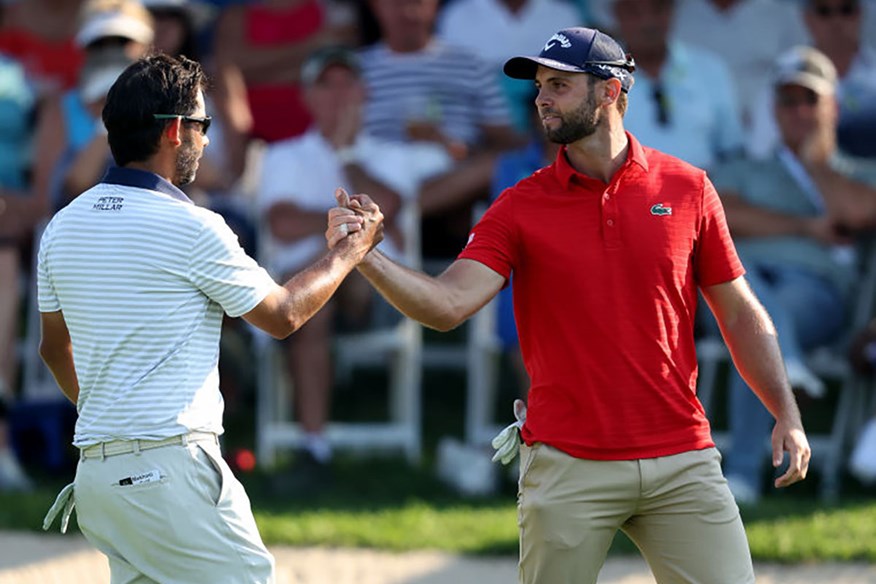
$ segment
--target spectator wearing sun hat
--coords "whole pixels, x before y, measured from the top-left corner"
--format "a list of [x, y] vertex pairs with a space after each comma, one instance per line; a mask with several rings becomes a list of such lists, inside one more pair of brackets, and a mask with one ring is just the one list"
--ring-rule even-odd
[[[711, 176], [725, 206], [727, 219], [750, 285], [772, 317], [791, 386], [819, 398], [825, 391], [824, 383], [805, 366], [806, 351], [834, 341], [842, 334], [855, 289], [857, 274], [853, 235], [876, 227], [876, 190], [866, 166], [839, 153], [836, 142], [838, 76], [836, 68], [825, 54], [811, 47], [798, 46], [781, 55], [776, 61], [772, 84], [775, 121], [782, 139], [770, 158], [760, 160], [740, 159], [714, 169]], [[764, 449], [770, 438], [770, 415], [733, 368], [729, 382], [729, 420], [732, 448], [726, 458], [725, 472], [733, 494], [740, 503], [754, 503], [762, 494], [762, 466]]]
[[[35, 131], [35, 148], [40, 155], [34, 162], [34, 185], [37, 195], [43, 199], [50, 208], [57, 208], [72, 196], [64, 193], [63, 178], [69, 165], [77, 153], [88, 145], [100, 132], [100, 121], [87, 109], [77, 88], [45, 103]], [[79, 27], [74, 39], [84, 52], [87, 60], [104, 58], [112, 60], [116, 55], [133, 60], [144, 54], [150, 47], [154, 37], [153, 18], [140, 2], [135, 0], [91, 0], [83, 5], [79, 17]]]
[[[812, 45], [827, 56], [836, 68], [838, 80], [836, 95], [840, 116], [837, 129], [840, 148], [848, 154], [865, 157], [876, 157], [876, 143], [872, 138], [876, 127], [876, 48], [867, 43], [865, 32], [865, 10], [874, 8], [873, 2], [866, 3], [859, 0], [803, 0], [803, 18], [812, 40]], [[773, 117], [773, 94], [768, 91], [761, 94], [754, 113], [753, 125], [749, 137], [747, 150], [754, 157], [769, 157], [781, 139]]]

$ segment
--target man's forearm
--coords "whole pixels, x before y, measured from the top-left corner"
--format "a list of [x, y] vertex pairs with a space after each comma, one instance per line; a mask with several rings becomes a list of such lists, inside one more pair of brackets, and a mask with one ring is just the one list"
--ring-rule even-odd
[[763, 307], [757, 306], [748, 311], [744, 311], [732, 322], [725, 323], [722, 332], [735, 364], [740, 373], [765, 406], [777, 420], [783, 420], [793, 426], [802, 426], [799, 410], [786, 376], [775, 328]]
[[75, 371], [72, 350], [66, 351], [61, 351], [56, 354], [46, 354], [41, 352], [41, 356], [55, 379], [57, 384], [64, 395], [75, 405], [77, 404], [79, 392], [78, 380]]
[[807, 218], [788, 214], [752, 205], [742, 200], [738, 197], [725, 194], [721, 197], [724, 204], [728, 225], [734, 237], [763, 237], [786, 236], [808, 236], [807, 223]]
[[370, 253], [358, 267], [360, 271], [387, 301], [406, 316], [436, 330], [445, 331], [453, 329], [465, 319], [453, 309], [453, 303], [449, 301], [439, 282], [431, 276], [409, 269], [394, 262], [375, 250]]
[[465, 202], [474, 200], [488, 191], [493, 171], [498, 155], [493, 152], [482, 152], [461, 163], [448, 172], [436, 178], [430, 179], [422, 186], [419, 197], [422, 216], [435, 215], [453, 208]]
[[839, 173], [826, 164], [809, 164], [806, 168], [823, 196], [828, 213], [844, 226], [852, 230], [859, 230], [872, 228], [876, 222], [876, 190], [865, 184], [851, 179]]
[[288, 293], [283, 302], [282, 311], [287, 315], [291, 328], [286, 334], [293, 332], [299, 328], [326, 304], [346, 277], [356, 266], [357, 258], [344, 252], [339, 245], [313, 264], [296, 274], [282, 285]]

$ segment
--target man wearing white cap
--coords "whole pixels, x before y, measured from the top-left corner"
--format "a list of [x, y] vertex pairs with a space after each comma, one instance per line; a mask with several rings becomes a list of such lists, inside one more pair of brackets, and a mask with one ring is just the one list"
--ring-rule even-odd
[[140, 47], [131, 47], [129, 57], [137, 58], [144, 48], [150, 45], [154, 37], [154, 27], [148, 12], [141, 3], [135, 0], [93, 0], [84, 6], [81, 16], [82, 21], [75, 38], [77, 43], [87, 50], [97, 44], [105, 44], [108, 39], [123, 39], [137, 44]]
[[[36, 129], [34, 150], [41, 154], [34, 160], [34, 189], [45, 202], [46, 207], [53, 210], [81, 192], [83, 185], [74, 185], [72, 190], [67, 190], [57, 178], [65, 175], [74, 157], [89, 145], [99, 149], [93, 142], [101, 140], [102, 127], [99, 121], [88, 109], [78, 88], [47, 100], [41, 110]], [[86, 61], [116, 58], [120, 52], [125, 59], [134, 60], [146, 52], [154, 38], [153, 21], [148, 11], [137, 0], [91, 0], [82, 7], [76, 41], [84, 50]]]
[[[860, 181], [863, 169], [848, 158], [839, 156], [836, 141], [838, 110], [836, 98], [837, 72], [829, 58], [815, 48], [798, 46], [778, 57], [773, 78], [774, 116], [783, 141], [772, 157], [761, 161], [737, 160], [714, 170], [712, 177], [726, 207], [728, 221], [751, 285], [774, 320], [791, 385], [817, 397], [825, 392], [824, 383], [805, 366], [805, 351], [832, 341], [841, 333], [857, 276], [852, 237], [855, 232], [876, 226], [876, 190]], [[730, 385], [730, 426], [733, 446], [724, 468], [737, 501], [752, 504], [761, 495], [763, 449], [770, 436], [770, 414], [753, 398], [741, 376], [732, 370]]]

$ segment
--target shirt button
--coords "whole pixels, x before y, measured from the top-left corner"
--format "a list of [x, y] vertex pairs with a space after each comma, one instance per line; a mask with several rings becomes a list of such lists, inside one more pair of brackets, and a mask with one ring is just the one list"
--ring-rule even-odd
[[608, 219], [606, 223], [607, 223], [608, 226], [613, 226], [614, 222], [612, 219]]
[[605, 200], [609, 200], [610, 198], [610, 194], [606, 193], [605, 195], [604, 193], [604, 198]]

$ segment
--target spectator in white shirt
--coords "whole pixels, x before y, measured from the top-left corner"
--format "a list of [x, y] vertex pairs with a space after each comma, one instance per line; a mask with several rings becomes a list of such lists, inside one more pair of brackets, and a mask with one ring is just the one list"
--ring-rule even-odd
[[[416, 197], [420, 175], [428, 173], [417, 166], [435, 155], [418, 155], [419, 146], [380, 140], [362, 131], [362, 111], [367, 97], [361, 77], [359, 61], [353, 51], [340, 47], [328, 47], [312, 54], [302, 65], [301, 79], [306, 105], [314, 123], [305, 134], [271, 144], [264, 157], [258, 198], [261, 216], [272, 251], [263, 261], [276, 278], [294, 273], [325, 252], [325, 214], [335, 203], [332, 193], [340, 185], [351, 193], [368, 192], [379, 204], [385, 216], [386, 239], [382, 245], [383, 252], [400, 260], [403, 240], [396, 221], [401, 204]], [[326, 478], [332, 449], [323, 432], [329, 417], [332, 378], [330, 347], [336, 309], [345, 317], [347, 326], [364, 329], [371, 320], [373, 295], [365, 280], [357, 274], [351, 274], [342, 285], [338, 296], [288, 340], [286, 347], [288, 370], [295, 386], [296, 410], [306, 436], [298, 469], [313, 476], [301, 478], [301, 488], [317, 486]], [[439, 148], [430, 144], [426, 149]]]
[[636, 92], [640, 101], [626, 113], [625, 125], [643, 144], [666, 152], [707, 170], [723, 159], [731, 158], [742, 151], [743, 137], [733, 81], [726, 64], [716, 55], [705, 50], [671, 40], [670, 34], [675, 4], [672, 0], [612, 0], [619, 35], [636, 61]]
[[705, 48], [717, 54], [727, 63], [733, 76], [744, 124], [748, 124], [751, 108], [757, 96], [770, 85], [773, 66], [776, 56], [793, 46], [808, 43], [808, 35], [797, 3], [784, 0], [678, 0], [674, 26], [674, 37], [680, 41]]

